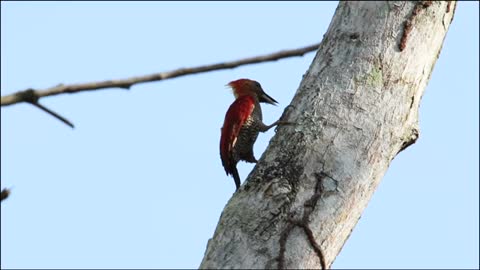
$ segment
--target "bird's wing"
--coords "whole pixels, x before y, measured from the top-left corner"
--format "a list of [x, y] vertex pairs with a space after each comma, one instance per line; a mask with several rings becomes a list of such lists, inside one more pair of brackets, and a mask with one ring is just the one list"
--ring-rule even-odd
[[240, 131], [245, 122], [252, 113], [255, 106], [255, 102], [252, 96], [243, 96], [236, 99], [229, 108], [226, 114], [224, 124], [221, 130], [220, 149], [221, 160], [227, 174], [232, 174], [233, 168], [231, 167], [235, 166], [232, 154], [233, 154], [233, 148], [236, 142]]

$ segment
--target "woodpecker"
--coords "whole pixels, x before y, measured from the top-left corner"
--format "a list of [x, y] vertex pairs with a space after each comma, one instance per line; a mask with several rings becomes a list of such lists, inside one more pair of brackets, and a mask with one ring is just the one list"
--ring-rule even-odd
[[241, 160], [251, 163], [258, 163], [253, 152], [253, 146], [260, 132], [266, 132], [271, 128], [279, 124], [279, 120], [270, 125], [265, 125], [262, 120], [262, 113], [260, 103], [266, 103], [276, 105], [278, 102], [264, 92], [260, 84], [256, 81], [248, 79], [239, 79], [226, 84], [232, 88], [235, 100], [230, 106], [226, 113], [224, 123], [221, 129], [220, 148], [220, 154], [222, 163], [227, 175], [232, 175], [234, 179], [237, 191], [240, 186], [240, 178], [236, 167], [237, 163]]

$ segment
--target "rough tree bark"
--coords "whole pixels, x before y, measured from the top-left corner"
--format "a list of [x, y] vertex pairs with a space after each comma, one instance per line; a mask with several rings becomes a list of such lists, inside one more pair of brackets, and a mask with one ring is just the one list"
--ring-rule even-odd
[[296, 124], [279, 128], [262, 157], [241, 188], [229, 201], [223, 212], [213, 237], [209, 242], [200, 268], [329, 268], [350, 234], [393, 158], [418, 138], [418, 109], [421, 98], [439, 54], [456, 6], [455, 2], [356, 2], [340, 2], [315, 58], [290, 105], [285, 110], [284, 119]]

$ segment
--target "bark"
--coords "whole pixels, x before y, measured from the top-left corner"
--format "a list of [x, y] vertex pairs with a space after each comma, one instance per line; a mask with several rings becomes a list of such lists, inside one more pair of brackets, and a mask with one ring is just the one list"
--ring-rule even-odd
[[417, 139], [419, 133], [418, 122], [418, 109], [421, 98], [439, 54], [456, 6], [455, 2], [355, 2], [340, 2], [315, 58], [303, 79], [291, 103], [284, 112], [284, 119], [295, 124], [280, 127], [256, 166], [241, 189], [230, 199], [223, 212], [213, 237], [209, 242], [200, 268], [329, 268], [353, 229], [393, 158]]

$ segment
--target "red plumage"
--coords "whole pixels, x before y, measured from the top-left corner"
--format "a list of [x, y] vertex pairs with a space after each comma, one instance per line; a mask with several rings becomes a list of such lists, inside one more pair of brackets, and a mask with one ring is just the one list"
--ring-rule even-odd
[[220, 145], [220, 152], [222, 163], [226, 171], [227, 175], [234, 173], [235, 162], [233, 158], [233, 148], [242, 127], [245, 122], [252, 113], [255, 106], [255, 101], [253, 97], [248, 95], [246, 95], [238, 98], [232, 103], [227, 112], [225, 118], [224, 124], [222, 128], [221, 134]]

